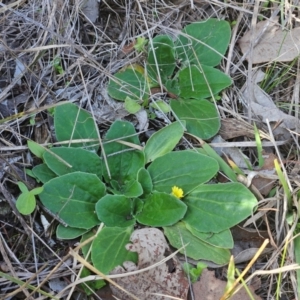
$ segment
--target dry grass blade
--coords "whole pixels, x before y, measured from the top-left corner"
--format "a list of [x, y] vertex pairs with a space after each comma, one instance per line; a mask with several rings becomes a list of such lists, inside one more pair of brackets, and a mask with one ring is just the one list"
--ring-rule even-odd
[[13, 8], [22, 4], [26, 1], [24, 0], [20, 0], [16, 1], [7, 5], [6, 5], [2, 7], [4, 8], [0, 9], [0, 13], [4, 13], [7, 10]]
[[136, 300], [140, 300], [128, 291], [117, 284], [107, 276], [95, 268], [85, 260], [81, 257], [73, 250], [71, 248], [70, 253], [70, 254], [86, 267], [103, 278], [116, 287]]
[[269, 242], [268, 238], [267, 240], [265, 240], [261, 247], [259, 249], [256, 254], [253, 258], [249, 263], [247, 266], [239, 276], [232, 285], [230, 289], [222, 296], [221, 300], [225, 300], [232, 292], [234, 289], [252, 266], [261, 254], [266, 247]]

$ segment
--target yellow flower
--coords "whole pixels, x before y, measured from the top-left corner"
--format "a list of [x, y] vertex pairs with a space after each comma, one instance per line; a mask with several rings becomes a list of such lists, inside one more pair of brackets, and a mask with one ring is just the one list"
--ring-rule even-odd
[[172, 195], [173, 195], [178, 198], [180, 198], [178, 199], [182, 198], [184, 193], [182, 189], [177, 187], [178, 186], [173, 186], [172, 189]]

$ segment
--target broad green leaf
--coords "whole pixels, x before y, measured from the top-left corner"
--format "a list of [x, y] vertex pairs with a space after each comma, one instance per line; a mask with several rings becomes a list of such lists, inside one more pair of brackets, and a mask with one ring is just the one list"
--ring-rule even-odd
[[130, 237], [133, 230], [132, 227], [123, 228], [115, 227], [106, 227], [102, 229], [93, 242], [92, 247], [92, 261], [94, 266], [103, 273], [107, 274], [111, 271], [117, 266], [121, 265], [126, 261], [130, 261], [137, 262], [137, 253], [128, 251], [125, 247], [129, 242]]
[[196, 229], [189, 224], [186, 223], [185, 225], [188, 230], [195, 236], [201, 240], [213, 246], [222, 248], [231, 249], [233, 248], [234, 244], [232, 235], [230, 230], [228, 229], [225, 230], [218, 233], [205, 233], [197, 231]]
[[115, 181], [111, 181], [111, 186], [112, 184], [113, 189], [109, 190], [115, 195], [122, 195], [129, 198], [133, 198], [141, 196], [143, 193], [143, 189], [140, 183], [136, 180], [132, 179], [133, 180], [127, 181], [122, 185], [121, 186]]
[[195, 236], [185, 227], [184, 223], [180, 222], [170, 227], [164, 227], [164, 233], [173, 247], [178, 248], [185, 246], [185, 248], [179, 252], [186, 254], [189, 257], [196, 260], [208, 260], [220, 265], [227, 264], [230, 258], [230, 250], [226, 249], [215, 247], [208, 244], [199, 239]]
[[18, 184], [18, 186], [22, 193], [24, 193], [29, 192], [27, 187], [24, 183], [19, 181], [17, 184]]
[[182, 201], [175, 197], [171, 195], [164, 193], [154, 192], [153, 194], [148, 196], [145, 200], [144, 206], [142, 212], [136, 216], [137, 221], [142, 224], [145, 225], [157, 227], [165, 226], [169, 226], [174, 224], [183, 218], [186, 212], [187, 207]]
[[148, 168], [153, 184], [155, 190], [162, 192], [171, 193], [173, 185], [183, 189], [184, 195], [186, 195], [199, 185], [208, 181], [218, 172], [218, 165], [215, 160], [199, 153], [186, 150], [183, 151], [171, 152], [154, 160]]
[[171, 100], [170, 104], [173, 111], [178, 118], [182, 121], [186, 121], [186, 128], [188, 132], [194, 135], [203, 139], [208, 139], [217, 134], [220, 128], [220, 118], [218, 114], [217, 110], [214, 104], [206, 100], [196, 100], [192, 99], [188, 100], [179, 99], [177, 100]]
[[66, 227], [61, 224], [59, 224], [56, 229], [56, 234], [57, 238], [63, 240], [74, 239], [82, 235], [88, 231], [87, 229], [78, 228], [72, 227]]
[[132, 99], [128, 97], [125, 98], [125, 102], [124, 104], [125, 108], [130, 114], [134, 114], [138, 112], [142, 107], [137, 101]]
[[150, 175], [147, 169], [141, 168], [138, 172], [137, 180], [141, 185], [143, 190], [143, 194], [144, 196], [149, 194], [152, 192], [153, 186], [152, 180]]
[[[56, 137], [58, 141], [70, 141], [70, 145], [73, 147], [81, 147], [96, 151], [99, 149], [98, 136], [98, 129], [90, 113], [86, 111], [71, 103], [67, 103], [56, 107], [54, 117], [54, 122]], [[93, 139], [97, 141], [77, 143], [72, 143], [72, 141], [77, 139]]]
[[98, 217], [106, 226], [113, 227], [127, 227], [135, 224], [135, 221], [132, 216], [133, 209], [133, 205], [132, 200], [124, 196], [120, 195], [106, 195], [97, 202], [96, 207], [96, 212]]
[[217, 233], [225, 230], [239, 223], [252, 214], [257, 204], [257, 201], [254, 195], [243, 185], [239, 183], [227, 183], [225, 184], [217, 184], [201, 185], [186, 197], [185, 202], [188, 206], [188, 210], [184, 220], [184, 222], [201, 232]]
[[[105, 281], [103, 280], [91, 280], [93, 281], [88, 281], [80, 284], [80, 286], [84, 291], [85, 294], [89, 296], [93, 294], [100, 289], [106, 285]], [[81, 272], [80, 274], [80, 278], [84, 278], [90, 275], [93, 275], [91, 271], [85, 267], [84, 267]]]
[[34, 210], [36, 206], [36, 201], [35, 197], [32, 193], [27, 191], [28, 192], [22, 192], [18, 198], [16, 202], [16, 207], [20, 213], [24, 215], [27, 215], [31, 214]]
[[230, 26], [228, 22], [212, 18], [211, 18], [203, 22], [196, 22], [188, 25], [181, 31], [184, 33], [180, 35], [175, 43], [177, 54], [182, 64], [204, 64], [210, 66], [215, 66], [219, 64], [228, 47], [230, 41], [231, 31]]
[[[87, 261], [91, 262], [91, 258], [90, 260], [91, 254], [90, 256], [91, 252], [92, 241], [87, 244], [84, 245], [81, 249], [83, 256]], [[83, 234], [80, 240], [80, 243], [86, 242], [85, 241], [93, 236], [95, 236], [95, 234], [94, 230], [90, 230]], [[89, 253], [89, 257], [88, 255]]]
[[128, 97], [134, 100], [138, 101], [147, 100], [150, 94], [149, 85], [144, 75], [137, 70], [133, 68], [127, 68], [126, 70], [122, 70], [115, 74], [113, 79], [110, 79], [108, 86], [108, 92], [111, 97], [117, 100], [125, 101], [126, 97]]
[[42, 158], [44, 152], [46, 151], [44, 147], [43, 147], [37, 143], [33, 141], [29, 140], [28, 139], [27, 143], [29, 150], [35, 155], [39, 158]]
[[149, 43], [149, 48], [147, 69], [148, 75], [152, 81], [157, 81], [161, 80], [163, 84], [167, 79], [173, 75], [176, 65], [175, 52], [174, 43], [171, 37], [164, 35], [157, 35], [152, 41], [152, 43]]
[[32, 169], [25, 169], [25, 171], [26, 175], [27, 175], [33, 178], [38, 182], [40, 181], [34, 174], [32, 171]]
[[[143, 152], [136, 150], [132, 150], [134, 151], [123, 152], [116, 155], [112, 156], [107, 159], [112, 178], [120, 182], [120, 184], [124, 184], [126, 181], [130, 181], [131, 179], [135, 178], [137, 173], [140, 168], [144, 166], [144, 161], [145, 161]], [[108, 176], [106, 170], [104, 170], [104, 175], [107, 182]]]
[[112, 192], [115, 193], [113, 192], [118, 191], [122, 188], [121, 187], [118, 182], [119, 181], [114, 180], [110, 180], [109, 182], [112, 188]]
[[175, 78], [167, 80], [166, 84], [165, 82], [165, 87], [168, 92], [173, 94], [174, 96], [178, 97], [179, 93], [180, 95], [180, 90], [178, 78], [178, 73], [176, 73]]
[[165, 101], [161, 100], [156, 100], [158, 101], [152, 102], [150, 103], [150, 107], [154, 108], [154, 109], [162, 111], [163, 113], [167, 113], [171, 111], [170, 107]]
[[74, 172], [53, 179], [44, 184], [44, 191], [39, 196], [42, 203], [45, 206], [52, 212], [57, 215], [67, 224], [71, 227], [89, 229], [100, 223], [95, 212], [95, 204], [105, 193], [105, 186], [96, 175], [82, 172]]
[[232, 81], [227, 75], [218, 70], [214, 68], [209, 66], [201, 65], [201, 68], [193, 65], [194, 66], [187, 67], [179, 71], [179, 79], [180, 97], [186, 99], [194, 98], [195, 99], [201, 99], [211, 97], [227, 87], [231, 85]]
[[208, 156], [215, 159], [218, 162], [220, 170], [232, 181], [235, 182], [237, 182], [237, 176], [227, 163], [225, 162], [223, 158], [219, 156], [217, 152], [210, 146], [206, 143], [202, 143], [202, 148], [198, 149], [196, 148], [197, 151], [202, 153], [202, 150]]
[[144, 151], [147, 163], [152, 161], [161, 156], [172, 151], [182, 137], [184, 132], [184, 124], [180, 122], [175, 122], [161, 129], [152, 135], [147, 142]]
[[136, 215], [137, 215], [142, 212], [144, 204], [144, 201], [142, 199], [138, 198], [134, 198], [133, 200], [132, 198], [133, 204], [133, 216], [136, 217]]
[[110, 154], [114, 153], [116, 146], [119, 145], [123, 146], [126, 149], [130, 149], [130, 147], [116, 142], [109, 142], [110, 140], [114, 140], [118, 139], [138, 145], [140, 145], [140, 142], [138, 136], [134, 127], [130, 122], [126, 121], [116, 120], [110, 127], [106, 134], [104, 142], [105, 141], [106, 142], [104, 146], [106, 151], [106, 154]]
[[[111, 179], [116, 180], [122, 186], [125, 182], [136, 178], [138, 170], [143, 167], [145, 162], [144, 155], [142, 151], [136, 150], [126, 145], [120, 143], [116, 141], [108, 143], [104, 144], [104, 150], [107, 157], [107, 160], [111, 176]], [[131, 123], [124, 121], [120, 121], [118, 120], [113, 123], [110, 128], [107, 132], [105, 139], [106, 143], [110, 140], [118, 140], [127, 142], [138, 145], [140, 144], [139, 140], [134, 127]], [[105, 180], [109, 181], [110, 179], [105, 165], [103, 163], [103, 172]]]
[[[60, 176], [66, 174], [78, 171], [95, 174], [100, 178], [102, 177], [102, 164], [101, 160], [97, 154], [81, 148], [74, 148], [61, 147], [57, 148], [52, 148], [50, 152], [45, 152], [43, 157], [45, 162], [51, 170]], [[66, 163], [67, 163], [72, 167], [67, 166]]]
[[122, 188], [122, 192], [124, 196], [131, 198], [133, 198], [141, 196], [143, 193], [143, 189], [140, 183], [136, 180], [132, 179], [124, 184]]
[[45, 183], [54, 178], [58, 176], [45, 164], [41, 164], [36, 166], [32, 169], [32, 171], [35, 177], [43, 183]]
[[40, 194], [41, 192], [42, 194], [43, 189], [43, 185], [42, 187], [38, 187], [31, 190], [30, 193], [31, 193], [35, 196]]

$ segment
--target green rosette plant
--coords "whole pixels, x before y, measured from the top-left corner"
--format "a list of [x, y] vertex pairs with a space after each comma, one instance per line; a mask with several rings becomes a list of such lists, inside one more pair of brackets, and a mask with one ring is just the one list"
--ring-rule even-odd
[[[109, 83], [108, 88], [109, 95], [116, 100], [125, 101], [125, 107], [133, 114], [143, 107], [147, 107], [152, 88], [159, 88], [167, 93], [170, 99], [169, 104], [172, 112], [178, 119], [186, 122], [186, 128], [188, 132], [203, 139], [207, 139], [215, 135], [220, 127], [220, 119], [215, 104], [206, 98], [215, 98], [219, 92], [231, 84], [231, 80], [226, 74], [215, 68], [221, 61], [229, 45], [231, 33], [230, 26], [228, 22], [211, 18], [204, 22], [198, 22], [187, 25], [175, 39], [167, 35], [159, 35], [153, 38], [148, 44], [147, 60], [144, 67], [135, 65], [131, 65], [116, 73]], [[152, 103], [151, 107], [161, 108], [163, 112], [168, 111], [159, 99], [156, 103]]]
[[230, 228], [251, 215], [257, 204], [256, 198], [245, 186], [236, 182], [218, 184], [211, 182], [219, 170], [219, 164], [217, 160], [196, 150], [173, 151], [184, 134], [184, 124], [177, 121], [161, 129], [151, 136], [143, 148], [134, 127], [131, 123], [124, 121], [115, 121], [110, 127], [102, 141], [103, 147], [99, 150], [98, 135], [98, 128], [88, 112], [71, 103], [56, 107], [54, 117], [55, 136], [59, 142], [68, 142], [68, 146], [44, 148], [32, 141], [28, 142], [29, 149], [42, 159], [42, 164], [34, 167], [32, 173], [42, 184], [38, 196], [43, 206], [60, 220], [56, 232], [58, 239], [73, 239], [81, 236], [83, 241], [93, 234], [93, 229], [101, 223], [105, 225], [92, 242], [90, 259], [96, 268], [107, 274], [115, 267], [128, 260], [136, 262], [137, 254], [126, 250], [125, 246], [129, 241], [130, 236], [137, 224], [145, 226], [162, 228], [171, 245], [180, 249], [184, 243], [186, 255], [196, 260], [205, 259], [220, 264], [228, 263], [233, 242]]
[[[101, 143], [98, 128], [92, 116], [86, 111], [70, 103], [57, 106], [54, 112], [54, 126], [56, 139], [64, 146], [44, 147], [32, 141], [28, 141], [28, 146], [32, 153], [41, 159], [42, 163], [34, 167], [29, 173], [42, 185], [31, 191], [19, 182], [21, 194], [17, 201], [17, 207], [22, 214], [30, 214], [35, 208], [37, 196], [42, 204], [59, 222], [56, 231], [57, 238], [62, 239], [80, 238], [84, 241], [96, 233], [95, 228], [103, 223], [104, 227], [93, 240], [89, 256], [87, 246], [82, 249], [84, 255], [97, 269], [106, 274], [126, 261], [137, 262], [137, 253], [128, 251], [126, 247], [136, 226], [160, 227], [173, 247], [180, 249], [185, 245], [183, 252], [193, 260], [209, 260], [217, 264], [228, 264], [233, 241], [230, 229], [252, 214], [257, 205], [257, 200], [245, 186], [237, 182], [235, 173], [206, 143], [199, 149], [174, 151], [186, 131], [202, 139], [213, 137], [220, 129], [220, 120], [215, 104], [208, 99], [215, 99], [219, 92], [231, 84], [231, 79], [217, 68], [227, 50], [230, 38], [230, 27], [227, 22], [214, 19], [187, 25], [176, 38], [165, 35], [159, 35], [148, 41], [141, 40], [142, 44], [136, 51], [143, 51], [148, 43], [147, 60], [144, 66], [131, 65], [116, 73], [108, 85], [108, 94], [115, 99], [125, 102], [125, 108], [133, 114], [143, 107], [147, 109], [158, 108], [165, 112], [172, 112], [176, 121], [154, 133], [143, 147], [133, 124], [118, 120], [111, 125]], [[152, 88], [159, 88], [169, 95], [167, 102], [160, 100], [149, 104]], [[215, 178], [220, 169], [230, 179], [230, 183], [217, 184]], [[90, 285], [92, 289], [104, 285], [103, 280]], [[88, 270], [80, 276], [89, 275]]]

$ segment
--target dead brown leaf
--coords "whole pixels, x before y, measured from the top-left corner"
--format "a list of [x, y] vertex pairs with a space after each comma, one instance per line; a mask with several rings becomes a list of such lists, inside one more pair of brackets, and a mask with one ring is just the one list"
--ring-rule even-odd
[[[257, 176], [255, 176], [252, 181], [252, 184], [258, 189], [261, 194], [265, 196], [269, 194], [269, 193], [273, 187], [273, 185], [276, 180], [265, 177]], [[274, 161], [277, 157], [276, 154], [263, 152], [264, 162], [264, 164], [261, 169], [255, 171], [268, 171], [269, 176], [270, 175], [274, 175], [276, 174], [275, 170]]]
[[[245, 161], [249, 161], [249, 158], [242, 153], [237, 147], [213, 147], [216, 152], [231, 166], [233, 164], [243, 169], [247, 169], [248, 167]], [[212, 143], [226, 143], [226, 141], [220, 136], [218, 135], [213, 138]], [[227, 144], [230, 145], [230, 143]]]
[[[226, 285], [226, 282], [216, 278], [213, 271], [209, 271], [206, 269], [204, 269], [201, 276], [200, 281], [193, 284], [193, 288], [195, 300], [214, 300], [219, 299], [224, 293]], [[245, 289], [241, 288], [237, 293], [230, 298], [232, 300], [245, 300], [250, 298]], [[254, 299], [261, 300], [261, 298], [255, 294], [253, 289], [250, 285], [249, 288]]]
[[236, 227], [231, 228], [231, 230], [235, 244], [236, 245], [241, 249], [243, 250], [251, 248], [260, 248], [264, 241], [269, 238], [268, 233], [269, 232], [265, 231], [260, 230], [260, 231], [253, 229], [249, 229], [243, 228], [239, 226], [234, 226]]
[[[188, 288], [189, 286], [188, 281], [177, 258], [173, 257], [166, 262], [139, 274], [115, 279], [115, 282], [140, 299], [157, 300], [171, 299], [167, 296], [177, 297], [181, 299], [187, 299]], [[125, 269], [120, 266], [116, 267], [110, 274], [118, 274], [141, 269], [154, 265], [162, 260], [171, 253], [168, 245], [163, 234], [160, 230], [153, 228], [145, 228], [133, 232], [130, 239], [132, 244], [128, 245], [128, 249], [132, 251], [137, 252], [139, 257], [137, 266], [132, 263], [124, 264]], [[114, 286], [111, 286], [114, 295], [123, 300], [131, 299], [128, 295], [115, 288]]]
[[[300, 53], [300, 27], [289, 30], [291, 31], [282, 30], [280, 24], [273, 22], [275, 23], [270, 23], [268, 27], [258, 43], [253, 49], [252, 58], [252, 62], [255, 64], [273, 61], [291, 61], [297, 57]], [[243, 54], [249, 50], [252, 33], [249, 29], [239, 41], [239, 45]], [[264, 27], [267, 26], [268, 21], [263, 21], [256, 24], [255, 39]]]
[[254, 138], [254, 130], [253, 125], [250, 124], [242, 120], [240, 120], [233, 118], [226, 118], [221, 120], [221, 125], [220, 132], [219, 132], [223, 139], [227, 140], [230, 139], [242, 136], [242, 137], [246, 136], [250, 138]]
[[[249, 229], [243, 228], [239, 226], [234, 226], [236, 227], [231, 228], [232, 235], [234, 240], [234, 247], [232, 250], [232, 254], [234, 255], [234, 259], [235, 263], [243, 263], [251, 260], [256, 254], [258, 250], [266, 239], [269, 238], [268, 231], [258, 231], [253, 229]], [[272, 246], [269, 244], [269, 248], [264, 250], [264, 252], [268, 252]]]
[[[290, 133], [286, 129], [294, 130], [300, 126], [299, 119], [291, 115], [286, 114], [277, 107], [271, 97], [264, 91], [260, 88], [258, 84], [253, 84], [253, 97], [251, 97], [252, 93], [246, 88], [243, 93], [244, 99], [251, 99], [250, 104], [250, 109], [252, 110], [253, 114], [260, 118], [264, 123], [267, 123], [267, 119], [271, 124], [274, 123], [281, 122], [279, 126], [273, 131], [274, 136], [276, 140], [288, 140], [290, 137]], [[264, 73], [260, 71], [254, 76], [255, 83], [260, 82], [260, 78]]]
[[130, 43], [127, 45], [123, 46], [122, 51], [123, 53], [127, 55], [127, 54], [131, 53], [134, 49], [134, 47], [136, 43], [136, 41], [134, 41]]

